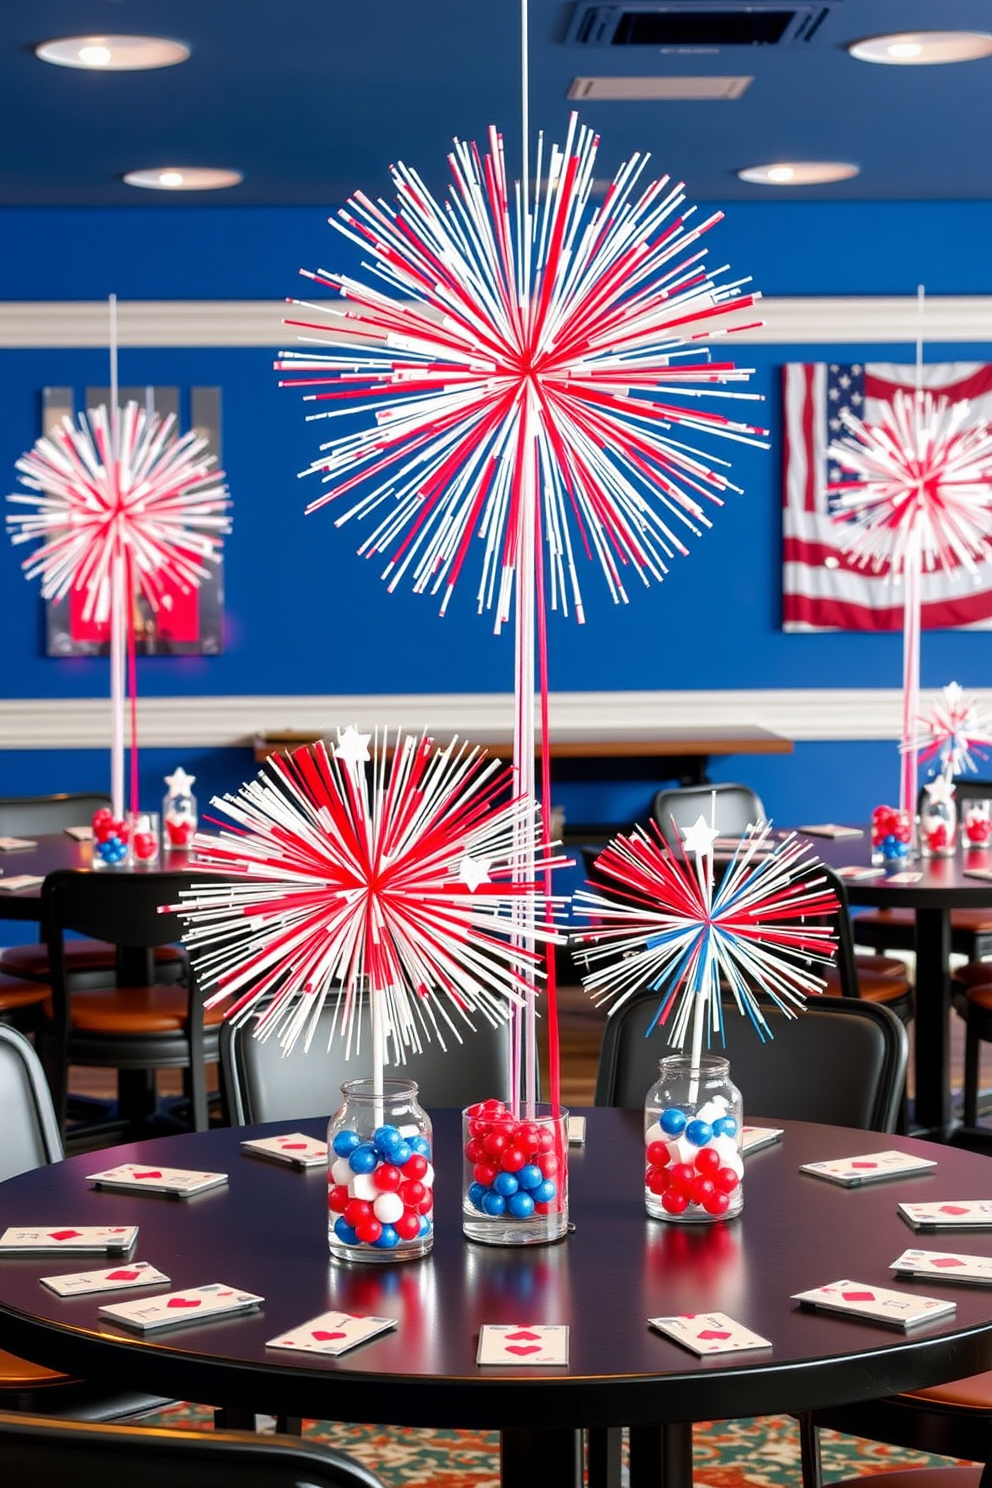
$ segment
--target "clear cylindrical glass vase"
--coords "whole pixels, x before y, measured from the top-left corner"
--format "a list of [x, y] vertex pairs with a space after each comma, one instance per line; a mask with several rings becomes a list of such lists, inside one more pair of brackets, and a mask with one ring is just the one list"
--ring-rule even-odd
[[553, 1243], [565, 1236], [568, 1226], [567, 1137], [568, 1111], [561, 1107], [555, 1112], [546, 1103], [536, 1103], [532, 1112], [516, 1118], [502, 1101], [490, 1100], [468, 1107], [463, 1113], [463, 1233], [470, 1239], [493, 1245], [528, 1245]]
[[659, 1061], [660, 1076], [647, 1095], [644, 1112], [645, 1152], [645, 1206], [650, 1216], [680, 1223], [710, 1223], [737, 1215], [743, 1207], [742, 1100], [740, 1092], [730, 1079], [728, 1059], [706, 1054], [696, 1064], [687, 1056], [673, 1055]]
[[922, 795], [919, 818], [919, 846], [921, 857], [936, 857], [953, 856], [957, 848], [958, 828], [957, 808], [953, 792], [949, 791], [938, 796], [932, 796], [925, 790]]
[[328, 1241], [331, 1255], [340, 1260], [379, 1263], [420, 1258], [429, 1252], [433, 1244], [433, 1136], [430, 1118], [417, 1101], [418, 1085], [410, 1079], [392, 1078], [384, 1080], [378, 1093], [371, 1078], [348, 1081], [342, 1085], [343, 1104], [330, 1120], [328, 1131]]

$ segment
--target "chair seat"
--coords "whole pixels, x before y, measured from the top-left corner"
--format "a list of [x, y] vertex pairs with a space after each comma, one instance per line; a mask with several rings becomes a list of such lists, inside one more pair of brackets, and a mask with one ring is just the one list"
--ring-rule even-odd
[[44, 983], [24, 980], [0, 973], [0, 1014], [12, 1012], [26, 1007], [42, 1003], [49, 995], [49, 990]]
[[978, 1488], [983, 1471], [982, 1467], [943, 1466], [930, 1468], [911, 1468], [883, 1470], [830, 1483], [830, 1488], [867, 1488], [870, 1483], [880, 1483], [883, 1488]]
[[992, 962], [979, 960], [969, 962], [954, 969], [952, 976], [955, 991], [992, 983]]
[[[906, 965], [896, 958], [878, 955], [857, 955], [856, 962], [859, 994], [861, 998], [871, 1002], [889, 1004], [901, 1003], [910, 997], [911, 987], [906, 975]], [[827, 992], [836, 996], [842, 995], [840, 972], [836, 966], [831, 966], [823, 972]]]
[[[188, 1013], [188, 994], [185, 988], [172, 984], [157, 984], [150, 987], [98, 989], [73, 993], [71, 1000], [72, 1030], [84, 1033], [116, 1034], [125, 1035], [135, 1034], [182, 1033], [186, 1029]], [[204, 1023], [206, 1027], [218, 1027], [223, 1020], [223, 1007], [204, 1009]], [[48, 999], [45, 1004], [46, 1017], [53, 1018], [53, 1003]]]
[[[48, 981], [50, 968], [47, 945], [43, 941], [5, 948], [0, 953], [0, 972], [41, 981]], [[67, 969], [70, 973], [111, 970], [115, 967], [115, 948], [107, 942], [90, 939], [66, 940], [65, 949]], [[181, 963], [183, 954], [177, 946], [165, 945], [155, 950], [155, 964], [160, 965]]]
[[[915, 911], [908, 909], [885, 908], [877, 910], [859, 911], [854, 921], [855, 936], [861, 928], [877, 925], [884, 927], [906, 926], [912, 931], [915, 924]], [[992, 934], [992, 909], [982, 908], [958, 908], [951, 911], [951, 928], [979, 934]]]
[[900, 1400], [925, 1402], [965, 1410], [984, 1412], [992, 1411], [992, 1370], [945, 1384], [905, 1393], [896, 1398]]
[[38, 1386], [66, 1381], [69, 1377], [64, 1374], [24, 1360], [0, 1348], [0, 1395], [7, 1391], [33, 1388]]

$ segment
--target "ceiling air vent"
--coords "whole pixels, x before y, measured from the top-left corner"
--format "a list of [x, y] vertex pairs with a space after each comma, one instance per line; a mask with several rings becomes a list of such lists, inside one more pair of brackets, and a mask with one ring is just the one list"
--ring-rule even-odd
[[753, 80], [751, 76], [708, 76], [704, 77], [682, 76], [648, 76], [590, 77], [575, 77], [566, 95], [569, 100], [615, 101], [725, 101], [739, 99]]
[[665, 50], [710, 49], [731, 46], [783, 45], [810, 42], [837, 0], [805, 3], [749, 3], [745, 0], [665, 0], [660, 3], [635, 0], [631, 3], [592, 3], [588, 0], [579, 0], [566, 39], [567, 44], [589, 47], [624, 46], [649, 46]]

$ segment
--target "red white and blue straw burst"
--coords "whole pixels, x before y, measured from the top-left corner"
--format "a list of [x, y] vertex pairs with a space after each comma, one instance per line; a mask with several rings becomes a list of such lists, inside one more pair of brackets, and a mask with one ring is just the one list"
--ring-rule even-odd
[[918, 719], [918, 732], [915, 741], [919, 762], [925, 764], [937, 759], [942, 773], [950, 778], [967, 773], [977, 773], [976, 755], [983, 760], [988, 757], [988, 750], [992, 745], [992, 721], [982, 711], [977, 698], [953, 682], [944, 687]]
[[747, 1015], [763, 1040], [772, 1036], [759, 1000], [759, 991], [789, 1017], [803, 1010], [807, 996], [822, 991], [824, 983], [812, 968], [829, 963], [836, 938], [830, 922], [839, 908], [808, 845], [793, 834], [776, 842], [767, 825], [748, 829], [715, 886], [711, 846], [716, 834], [702, 818], [684, 834], [681, 858], [671, 851], [654, 822], [650, 834], [637, 825], [631, 834], [617, 836], [596, 858], [596, 874], [616, 886], [609, 895], [599, 888], [580, 890], [572, 900], [576, 913], [594, 924], [574, 937], [581, 960], [594, 970], [583, 980], [594, 1001], [614, 1012], [632, 995], [646, 986], [663, 993], [652, 1027], [666, 1026], [670, 1044], [681, 1049], [692, 1024], [694, 1058], [698, 1058], [704, 1026], [708, 1040], [723, 1033], [721, 990], [726, 986], [741, 1013]]
[[[476, 1015], [495, 1025], [524, 1003], [540, 956], [534, 942], [563, 942], [553, 923], [564, 901], [545, 899], [537, 884], [511, 881], [515, 836], [528, 833], [541, 874], [563, 862], [553, 851], [541, 852], [539, 811], [532, 799], [511, 795], [511, 770], [457, 739], [439, 748], [427, 736], [362, 734], [354, 727], [341, 731], [336, 748], [323, 743], [269, 760], [254, 781], [214, 803], [235, 823], [235, 830], [196, 838], [197, 865], [223, 874], [226, 881], [198, 886], [183, 895], [184, 939], [202, 984], [213, 991], [207, 1006], [234, 999], [226, 1014], [240, 1022], [253, 1017], [258, 1038], [276, 1033], [287, 1051], [303, 1034], [308, 1047], [327, 999], [336, 1007], [330, 1034], [357, 1048], [363, 994], [371, 992], [374, 1041], [378, 1025], [384, 1041], [373, 1063], [399, 1063], [425, 1039], [460, 1039], [459, 1022], [472, 1027]], [[530, 945], [522, 945], [514, 909], [521, 897], [537, 904], [539, 922], [530, 925]]]
[[752, 371], [712, 357], [706, 341], [747, 327], [741, 314], [759, 298], [720, 269], [707, 269], [701, 241], [723, 214], [697, 221], [680, 184], [645, 178], [649, 157], [640, 153], [622, 166], [592, 211], [598, 138], [572, 116], [564, 148], [538, 143], [533, 197], [508, 183], [501, 135], [491, 128], [488, 154], [457, 140], [449, 160], [455, 183], [442, 204], [405, 164], [393, 168], [397, 205], [357, 193], [330, 224], [369, 255], [367, 281], [323, 269], [305, 276], [341, 297], [333, 307], [295, 301], [308, 317], [289, 321], [320, 349], [281, 353], [276, 367], [315, 404], [328, 403], [312, 419], [358, 418], [359, 426], [330, 438], [308, 470], [329, 488], [307, 510], [339, 503], [338, 526], [356, 518], [376, 521], [358, 550], [368, 557], [388, 555], [383, 574], [392, 590], [409, 576], [416, 591], [441, 595], [445, 610], [474, 540], [482, 545], [482, 568], [476, 591], [479, 611], [494, 609], [497, 631], [510, 617], [514, 583], [527, 559], [520, 533], [526, 485], [536, 481], [534, 559], [544, 546], [549, 606], [584, 615], [576, 553], [600, 564], [613, 600], [626, 602], [625, 567], [645, 583], [661, 579], [731, 490], [727, 461], [699, 453], [691, 441], [701, 435], [765, 447], [763, 429], [703, 406], [708, 399], [757, 399], [730, 386], [747, 382]]
[[839, 498], [836, 518], [841, 525], [841, 545], [860, 567], [888, 572], [903, 585], [904, 625], [901, 809], [914, 813], [916, 803], [922, 573], [962, 567], [977, 578], [977, 567], [992, 555], [992, 430], [985, 421], [969, 422], [970, 406], [966, 400], [954, 403], [919, 388], [912, 392], [897, 391], [876, 425], [867, 425], [848, 413], [842, 416], [847, 435], [830, 445], [827, 455], [850, 473], [850, 478], [833, 483], [828, 489]]
[[21, 565], [29, 579], [40, 576], [43, 597], [58, 601], [72, 591], [84, 596], [83, 619], [103, 623], [111, 617], [116, 564], [124, 563], [130, 593], [140, 592], [155, 611], [162, 607], [164, 576], [185, 591], [198, 585], [221, 555], [221, 537], [230, 531], [229, 500], [222, 472], [213, 469], [216, 459], [206, 453], [207, 439], [192, 431], [178, 438], [173, 417], [147, 413], [132, 401], [120, 412], [101, 406], [79, 417], [78, 426], [67, 419], [15, 463], [22, 482], [32, 494], [14, 493], [7, 499], [23, 508], [7, 516], [13, 544], [41, 541]]

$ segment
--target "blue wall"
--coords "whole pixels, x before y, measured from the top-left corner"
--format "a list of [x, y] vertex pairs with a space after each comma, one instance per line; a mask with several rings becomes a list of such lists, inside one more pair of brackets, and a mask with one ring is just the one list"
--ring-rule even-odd
[[[488, 618], [474, 615], [469, 581], [442, 622], [430, 597], [386, 593], [374, 564], [358, 561], [354, 529], [336, 530], [328, 512], [302, 516], [317, 484], [295, 478], [315, 453], [317, 439], [294, 392], [278, 390], [267, 349], [123, 350], [120, 369], [122, 383], [221, 384], [224, 398], [224, 461], [235, 502], [235, 529], [226, 546], [226, 651], [218, 658], [152, 658], [139, 663], [141, 695], [506, 691], [513, 685], [511, 637], [494, 638]], [[753, 387], [767, 398], [761, 418], [772, 428], [773, 451], [734, 453], [734, 477], [743, 487], [661, 587], [632, 592], [629, 607], [612, 607], [594, 566], [583, 575], [589, 618], [584, 628], [556, 619], [551, 636], [551, 683], [557, 690], [899, 686], [901, 645], [899, 636], [791, 636], [780, 632], [779, 368], [783, 360], [858, 359], [865, 347], [741, 347], [736, 359], [757, 369]], [[9, 300], [96, 299], [114, 290], [122, 299], [278, 298], [307, 291], [295, 272], [300, 265], [353, 266], [352, 252], [318, 211], [155, 207], [120, 210], [0, 210], [0, 292]], [[992, 202], [845, 204], [783, 202], [735, 205], [710, 241], [714, 263], [728, 261], [770, 295], [912, 294], [921, 281], [931, 294], [987, 294]], [[852, 789], [862, 813], [896, 788], [895, 746], [804, 744], [791, 759], [726, 760], [715, 773], [724, 778], [746, 775], [780, 820], [852, 814]], [[18, 570], [22, 552], [0, 542], [0, 697], [23, 698], [105, 696], [108, 684], [105, 660], [48, 660], [43, 653], [40, 599]], [[14, 462], [38, 435], [42, 386], [106, 382], [106, 356], [89, 350], [0, 351], [0, 466], [14, 490]], [[0, 753], [0, 794], [101, 784], [106, 760], [95, 752]], [[923, 686], [989, 684], [992, 635], [942, 633], [923, 639]], [[644, 808], [653, 781], [575, 800], [574, 813], [629, 815]], [[222, 751], [207, 759], [185, 758], [209, 788], [233, 787], [252, 766], [247, 751]], [[992, 346], [927, 345], [927, 360], [990, 359]], [[871, 360], [912, 360], [913, 347], [875, 345]], [[152, 798], [172, 758], [144, 760]]]

